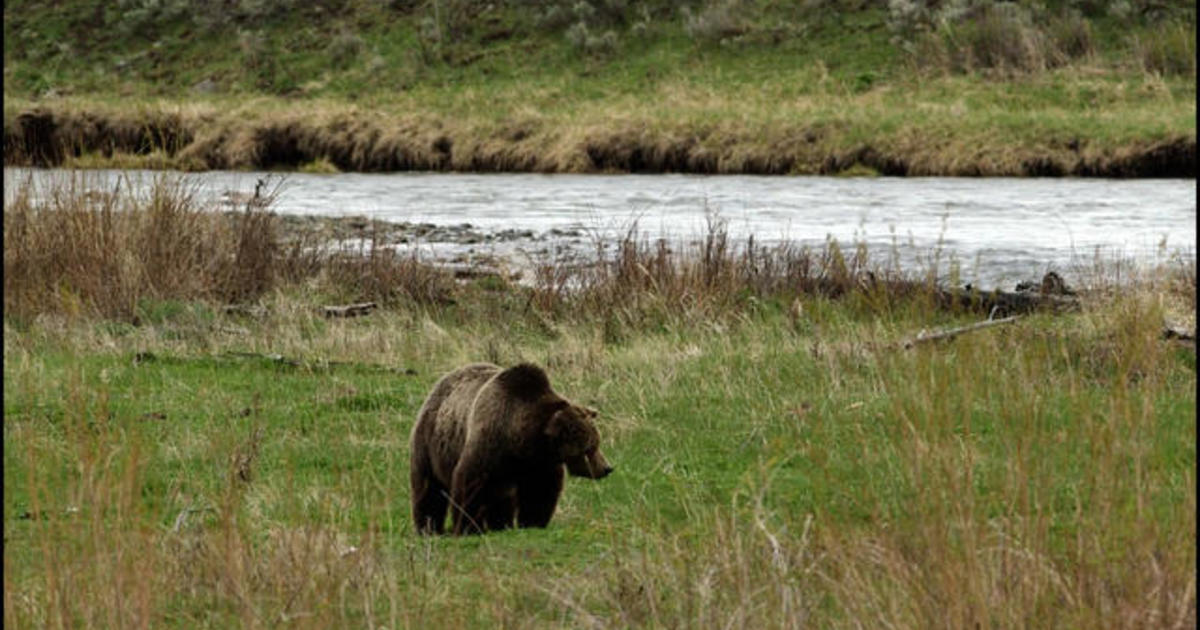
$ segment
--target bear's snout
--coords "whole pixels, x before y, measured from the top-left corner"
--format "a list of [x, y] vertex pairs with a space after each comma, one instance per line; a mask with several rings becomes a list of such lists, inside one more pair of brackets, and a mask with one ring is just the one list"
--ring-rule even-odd
[[609, 464], [602, 454], [598, 450], [582, 456], [567, 458], [566, 462], [568, 471], [573, 476], [597, 480], [606, 477], [613, 471], [613, 467]]

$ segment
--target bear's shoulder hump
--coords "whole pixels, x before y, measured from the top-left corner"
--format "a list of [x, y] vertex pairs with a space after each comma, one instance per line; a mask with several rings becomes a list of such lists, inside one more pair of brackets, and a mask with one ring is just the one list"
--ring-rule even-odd
[[544, 370], [535, 364], [523, 363], [503, 370], [495, 377], [497, 383], [510, 395], [521, 400], [532, 401], [537, 399], [550, 390], [549, 380]]

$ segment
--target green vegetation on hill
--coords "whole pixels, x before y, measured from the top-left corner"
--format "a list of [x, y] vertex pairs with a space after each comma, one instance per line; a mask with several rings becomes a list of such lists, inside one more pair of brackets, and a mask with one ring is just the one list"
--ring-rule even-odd
[[[111, 3], [73, 1], [55, 3], [13, 2], [5, 5], [5, 74], [7, 95], [30, 96], [46, 92], [109, 93], [180, 97], [189, 91], [357, 99], [395, 92], [556, 83], [581, 88], [587, 99], [642, 93], [662, 82], [685, 80], [719, 89], [756, 89], [797, 68], [817, 66], [844, 90], [861, 92], [913, 73], [1034, 73], [1061, 67], [1087, 67], [1103, 73], [1147, 72], [1170, 77], [1195, 77], [1194, 7], [1191, 3], [1057, 2], [1047, 4], [974, 2], [928, 3], [899, 0], [890, 3], [820, 1], [791, 3], [715, 0], [688, 3], [567, 0], [541, 2], [462, 0], [415, 2], [244, 0], [214, 3], [191, 0], [140, 0]], [[783, 89], [803, 94], [813, 86], [795, 85]]]
[[[972, 3], [791, 3], [718, 0], [689, 3], [597, 1], [271, 2], [240, 0], [217, 4], [176, 0], [5, 4], [5, 163], [37, 163], [37, 124], [20, 122], [21, 113], [49, 112], [56, 156], [82, 166], [111, 162], [111, 152], [140, 155], [143, 163], [190, 168], [290, 168], [322, 159], [341, 169], [392, 170], [397, 168], [558, 171], [837, 172], [858, 164], [885, 173], [1187, 175], [1195, 164], [1195, 5], [1138, 2]], [[163, 115], [177, 118], [176, 147], [164, 142]], [[125, 142], [116, 130], [129, 126], [152, 138]]]

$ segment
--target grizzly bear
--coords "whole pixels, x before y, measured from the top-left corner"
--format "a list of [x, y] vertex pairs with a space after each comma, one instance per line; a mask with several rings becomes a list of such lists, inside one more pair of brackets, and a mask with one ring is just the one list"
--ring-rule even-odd
[[435, 385], [420, 410], [411, 435], [411, 483], [413, 516], [418, 533], [442, 533], [447, 509], [451, 508], [452, 533], [459, 535], [512, 528], [514, 518], [519, 527], [546, 527], [554, 512], [563, 486], [564, 464], [571, 475], [599, 480], [613, 471], [599, 450], [599, 435], [593, 421], [597, 412], [569, 402], [552, 390], [546, 373], [536, 365], [522, 364], [504, 370], [490, 363], [469, 364], [445, 375]]

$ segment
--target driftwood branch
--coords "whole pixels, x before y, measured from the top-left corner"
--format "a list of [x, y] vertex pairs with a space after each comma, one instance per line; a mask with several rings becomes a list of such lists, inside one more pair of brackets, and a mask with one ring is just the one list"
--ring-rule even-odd
[[330, 306], [323, 307], [324, 316], [328, 318], [337, 317], [347, 318], [360, 316], [368, 314], [377, 307], [377, 303], [373, 302], [366, 302], [346, 305]]
[[172, 527], [172, 533], [178, 533], [185, 524], [190, 514], [205, 512], [215, 512], [215, 509], [208, 507], [203, 507], [199, 508], [195, 507], [186, 507], [177, 516]]
[[1021, 317], [1017, 315], [996, 319], [991, 319], [964, 326], [928, 333], [923, 331], [913, 338], [905, 341], [902, 345], [905, 349], [910, 348], [919, 343], [944, 339], [950, 339], [960, 334], [993, 326], [1002, 324], [1011, 323]]

